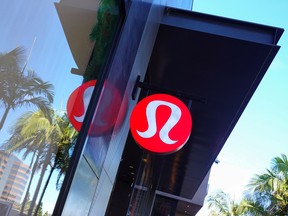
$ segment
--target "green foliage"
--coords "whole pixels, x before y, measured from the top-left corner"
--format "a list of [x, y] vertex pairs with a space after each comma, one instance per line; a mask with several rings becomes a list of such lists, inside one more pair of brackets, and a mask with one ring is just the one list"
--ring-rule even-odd
[[106, 58], [113, 39], [116, 27], [118, 22], [119, 11], [118, 0], [102, 0], [99, 5], [97, 13], [97, 20], [90, 33], [89, 37], [92, 42], [95, 42], [93, 52], [84, 76], [84, 80], [86, 81], [99, 78], [98, 77], [101, 69], [104, 63]]
[[50, 216], [50, 214], [46, 211], [43, 216]]
[[42, 216], [43, 214], [43, 205], [42, 201], [39, 205], [39, 208], [36, 215], [38, 216]]
[[[266, 170], [266, 172], [261, 174], [256, 174], [250, 181], [248, 185], [248, 190], [245, 196], [242, 201], [238, 205], [232, 202], [228, 195], [221, 191], [213, 195], [208, 196], [206, 201], [208, 205], [212, 212], [217, 212], [218, 215], [235, 215], [258, 216], [288, 216], [288, 160], [286, 155], [283, 154], [279, 157], [273, 158], [271, 164], [271, 168]], [[231, 211], [234, 207], [236, 211]]]
[[210, 213], [210, 215], [227, 216], [235, 216], [240, 215], [239, 212], [239, 206], [235, 201], [230, 198], [230, 196], [222, 191], [218, 191], [213, 194], [207, 197], [206, 202], [208, 204], [208, 208], [213, 210]]
[[61, 122], [59, 122], [59, 125], [62, 131], [62, 136], [57, 145], [58, 147], [57, 152], [55, 156], [54, 163], [53, 167], [59, 171], [56, 183], [56, 189], [60, 189], [62, 183], [61, 180], [62, 175], [65, 174], [70, 162], [70, 158], [73, 151], [76, 143], [77, 135], [78, 134], [74, 128], [70, 123], [68, 119], [67, 115], [64, 115]]
[[[265, 215], [275, 215], [273, 216], [282, 215], [288, 215], [288, 161], [286, 155], [282, 154], [281, 157], [276, 157], [272, 159], [271, 165], [271, 169], [267, 169], [265, 173], [259, 175], [255, 175], [251, 180], [248, 186], [249, 188], [250, 194], [245, 197], [247, 198], [263, 208], [265, 212]], [[248, 207], [247, 209], [248, 213], [250, 210]]]

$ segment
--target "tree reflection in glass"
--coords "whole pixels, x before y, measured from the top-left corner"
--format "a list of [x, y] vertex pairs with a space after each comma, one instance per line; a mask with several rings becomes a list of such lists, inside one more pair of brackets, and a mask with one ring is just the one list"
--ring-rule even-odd
[[11, 109], [14, 110], [20, 107], [25, 106], [35, 106], [42, 110], [43, 112], [47, 113], [50, 106], [53, 101], [54, 93], [52, 84], [43, 81], [35, 72], [31, 70], [25, 71], [20, 65], [25, 56], [24, 55], [24, 50], [22, 47], [18, 47], [7, 53], [0, 53], [0, 100], [1, 102], [0, 106], [4, 107], [4, 113], [1, 118], [0, 125], [0, 130], [2, 129], [9, 112]]
[[[33, 106], [38, 107], [37, 111], [29, 111], [21, 115], [12, 126], [9, 132], [11, 137], [4, 142], [1, 147], [7, 153], [18, 153], [24, 161], [27, 157], [30, 161], [29, 167], [31, 171], [29, 180], [24, 198], [20, 206], [16, 202], [14, 207], [20, 211], [20, 215], [37, 215], [41, 210], [42, 200], [52, 175], [55, 170], [59, 171], [56, 183], [56, 189], [59, 189], [61, 185], [61, 177], [67, 170], [76, 139], [77, 133], [68, 120], [66, 113], [54, 111], [51, 107], [54, 97], [54, 88], [52, 84], [44, 81], [32, 70], [25, 71], [25, 65], [21, 67], [25, 55], [23, 47], [18, 47], [7, 53], [0, 53], [0, 106], [5, 109], [0, 121], [0, 130], [2, 129], [9, 112], [10, 111], [24, 106], [28, 107]], [[31, 194], [31, 187], [38, 171], [40, 172], [34, 194]], [[43, 187], [45, 173], [50, 166], [50, 171]], [[33, 199], [30, 201], [30, 194]], [[38, 200], [38, 205], [35, 201]]]
[[69, 122], [66, 115], [61, 116], [55, 113], [55, 111], [50, 109], [49, 111], [49, 115], [47, 115], [41, 110], [34, 112], [28, 112], [22, 115], [16, 122], [11, 132], [11, 136], [5, 143], [3, 147], [5, 148], [7, 152], [23, 152], [23, 159], [24, 159], [31, 154], [32, 158], [30, 165], [31, 171], [31, 177], [29, 181], [28, 186], [21, 208], [21, 214], [24, 213], [24, 209], [28, 200], [29, 192], [33, 178], [38, 170], [40, 171], [40, 176], [27, 214], [32, 216], [35, 209], [36, 203], [44, 177], [46, 171], [49, 165], [51, 167], [49, 176], [48, 177], [39, 201], [38, 206], [40, 206], [44, 194], [52, 174], [55, 169], [59, 170], [57, 185], [58, 187], [61, 175], [65, 173], [69, 163], [71, 151], [74, 145], [77, 133], [76, 132]]

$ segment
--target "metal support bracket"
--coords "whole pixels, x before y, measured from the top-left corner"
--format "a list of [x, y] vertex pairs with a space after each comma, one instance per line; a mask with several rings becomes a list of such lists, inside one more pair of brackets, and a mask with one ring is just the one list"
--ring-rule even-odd
[[135, 100], [139, 88], [155, 91], [161, 93], [171, 94], [172, 95], [181, 98], [187, 99], [190, 101], [203, 103], [203, 104], [207, 103], [207, 102], [206, 98], [194, 95], [188, 94], [184, 92], [177, 90], [168, 89], [161, 87], [156, 86], [148, 83], [142, 82], [140, 81], [140, 77], [138, 74], [132, 93], [132, 99]]

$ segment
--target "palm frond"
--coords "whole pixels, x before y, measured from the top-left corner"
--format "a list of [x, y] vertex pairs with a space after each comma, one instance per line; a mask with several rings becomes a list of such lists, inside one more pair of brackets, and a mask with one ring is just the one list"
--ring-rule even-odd
[[276, 157], [272, 159], [271, 166], [272, 169], [279, 177], [280, 178], [288, 180], [288, 160], [286, 155], [282, 154], [281, 153], [281, 157]]
[[266, 211], [263, 206], [262, 203], [256, 202], [252, 199], [248, 198], [246, 198], [242, 200], [239, 206], [239, 207], [241, 210], [239, 211], [245, 214], [249, 214], [255, 216], [264, 216], [266, 215]]
[[206, 202], [208, 204], [208, 208], [216, 210], [219, 214], [223, 215], [227, 215], [229, 214], [230, 204], [230, 198], [227, 194], [222, 191], [218, 191], [207, 197]]
[[[22, 63], [25, 58], [25, 51], [23, 47], [20, 46], [15, 48], [14, 49], [7, 53], [1, 53], [0, 56], [0, 67], [1, 69], [5, 68], [18, 68], [21, 63]], [[0, 69], [0, 71], [1, 73], [2, 71]]]

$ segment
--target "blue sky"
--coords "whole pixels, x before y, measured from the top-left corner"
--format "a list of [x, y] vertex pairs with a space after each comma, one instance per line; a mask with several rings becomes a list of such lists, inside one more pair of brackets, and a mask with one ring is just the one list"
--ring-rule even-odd
[[[249, 180], [255, 174], [264, 172], [266, 168], [270, 168], [270, 163], [272, 158], [283, 153], [288, 155], [288, 58], [288, 32], [284, 32], [278, 44], [281, 48], [266, 74], [235, 127], [218, 157], [221, 163], [213, 165], [211, 172], [209, 183], [209, 192], [213, 192], [214, 190], [221, 189], [225, 192], [229, 193], [232, 198], [239, 199]], [[256, 0], [252, 1], [246, 0], [195, 0], [193, 8], [194, 11], [230, 18], [272, 26], [284, 28], [288, 31], [288, 0], [277, 0], [272, 2], [267, 0]], [[200, 216], [207, 216], [206, 207], [197, 214]]]

